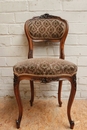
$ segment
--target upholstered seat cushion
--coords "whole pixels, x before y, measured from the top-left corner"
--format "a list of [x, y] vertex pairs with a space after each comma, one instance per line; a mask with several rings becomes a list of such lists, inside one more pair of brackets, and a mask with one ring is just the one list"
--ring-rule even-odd
[[14, 73], [18, 75], [24, 74], [35, 75], [45, 75], [43, 76], [48, 75], [46, 76], [51, 75], [51, 76], [54, 75], [52, 76], [61, 75], [74, 75], [72, 74], [76, 73], [77, 69], [77, 66], [74, 64], [70, 62], [66, 61], [62, 59], [54, 58], [30, 58], [32, 59], [28, 59], [21, 62], [18, 62], [13, 68]]

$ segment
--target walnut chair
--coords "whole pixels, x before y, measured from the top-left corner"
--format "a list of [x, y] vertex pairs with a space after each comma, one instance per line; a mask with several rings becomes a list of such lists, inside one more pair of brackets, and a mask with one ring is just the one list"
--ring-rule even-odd
[[[70, 125], [70, 127], [72, 130], [74, 126], [74, 122], [71, 117], [71, 107], [75, 96], [76, 90], [76, 79], [77, 67], [75, 64], [68, 61], [64, 60], [65, 57], [64, 52], [64, 46], [65, 42], [68, 32], [68, 25], [67, 21], [57, 16], [49, 15], [50, 14], [45, 14], [28, 20], [25, 23], [25, 31], [28, 41], [29, 46], [28, 59], [25, 60], [21, 62], [19, 62], [13, 67], [14, 77], [14, 91], [18, 105], [19, 111], [18, 120], [17, 118], [16, 124], [17, 128], [20, 128], [21, 118], [22, 120], [23, 109], [20, 96], [19, 88], [19, 84], [21, 80], [30, 80], [31, 94], [30, 104], [31, 106], [33, 105], [34, 97], [34, 81], [39, 81], [43, 83], [47, 83], [53, 81], [57, 81], [59, 82], [58, 93], [58, 101], [60, 108], [62, 104], [61, 97], [62, 82], [63, 80], [67, 80], [70, 81], [71, 85], [71, 89], [67, 107], [67, 114]], [[43, 42], [49, 41], [52, 42], [59, 42], [60, 44], [60, 56], [57, 58], [51, 58], [53, 57], [47, 58], [33, 58], [33, 42]]]

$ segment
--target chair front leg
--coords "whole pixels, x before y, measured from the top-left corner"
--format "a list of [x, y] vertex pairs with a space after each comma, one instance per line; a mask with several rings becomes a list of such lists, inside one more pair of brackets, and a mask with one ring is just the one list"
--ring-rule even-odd
[[71, 107], [75, 96], [76, 90], [76, 75], [75, 75], [71, 78], [70, 83], [71, 81], [71, 90], [69, 99], [67, 109], [67, 114], [70, 125], [70, 128], [73, 129], [74, 125], [74, 121], [72, 121], [70, 111], [71, 113]]
[[16, 127], [19, 128], [20, 128], [21, 118], [22, 120], [23, 109], [20, 96], [19, 87], [19, 82], [20, 82], [18, 77], [15, 75], [14, 76], [14, 91], [16, 99], [18, 104], [19, 112], [18, 120], [16, 120]]
[[59, 81], [58, 94], [58, 99], [59, 107], [63, 106], [62, 105], [61, 96], [62, 85], [62, 81]]
[[32, 81], [30, 81], [31, 94], [30, 105], [32, 106], [33, 105], [34, 97], [34, 82]]

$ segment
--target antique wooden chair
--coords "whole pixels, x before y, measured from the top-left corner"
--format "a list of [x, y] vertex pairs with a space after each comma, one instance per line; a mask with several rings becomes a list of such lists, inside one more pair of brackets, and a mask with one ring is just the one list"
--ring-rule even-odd
[[[71, 90], [68, 102], [67, 109], [67, 114], [70, 125], [70, 128], [73, 129], [74, 125], [74, 121], [72, 121], [71, 116], [71, 108], [74, 98], [76, 91], [76, 77], [77, 67], [75, 64], [68, 61], [64, 60], [65, 55], [64, 54], [64, 46], [65, 42], [68, 32], [68, 26], [67, 21], [59, 17], [50, 15], [49, 14], [45, 14], [28, 20], [25, 22], [25, 32], [28, 40], [29, 48], [28, 59], [18, 63], [13, 67], [14, 77], [14, 91], [17, 101], [19, 110], [19, 114], [18, 118], [16, 122], [17, 128], [20, 128], [20, 124], [22, 117], [23, 109], [20, 96], [19, 88], [19, 84], [21, 80], [30, 80], [31, 94], [31, 98], [30, 103], [31, 107], [33, 105], [34, 97], [34, 85], [33, 81], [39, 81], [43, 83], [47, 83], [53, 81], [57, 81], [59, 82], [58, 93], [58, 98], [59, 106], [61, 107], [62, 104], [61, 99], [61, 95], [62, 81], [66, 79], [66, 80], [70, 81], [71, 85]], [[47, 58], [33, 58], [33, 42], [43, 42], [41, 41], [59, 42], [60, 44], [60, 57], [56, 58], [51, 58], [53, 57]]]

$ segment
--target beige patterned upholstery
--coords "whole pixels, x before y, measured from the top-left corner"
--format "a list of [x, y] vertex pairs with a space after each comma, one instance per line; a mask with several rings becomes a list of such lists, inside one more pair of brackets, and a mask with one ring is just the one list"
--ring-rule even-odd
[[45, 19], [40, 18], [42, 19], [36, 19], [38, 18], [29, 20], [28, 26], [30, 35], [31, 37], [37, 39], [41, 39], [39, 38], [44, 39], [44, 38], [47, 39], [45, 38], [50, 39], [59, 39], [63, 36], [65, 32], [66, 26], [64, 22], [59, 20], [60, 19], [51, 19], [53, 18]]
[[53, 76], [60, 75], [74, 75], [72, 74], [76, 73], [77, 69], [77, 66], [76, 65], [72, 63], [61, 59], [55, 58], [32, 58], [30, 59], [25, 60], [22, 62], [20, 62], [16, 64], [13, 68], [15, 74], [16, 73], [18, 75], [22, 74], [37, 75], [47, 75], [45, 76], [52, 75], [50, 76], [55, 75]]

